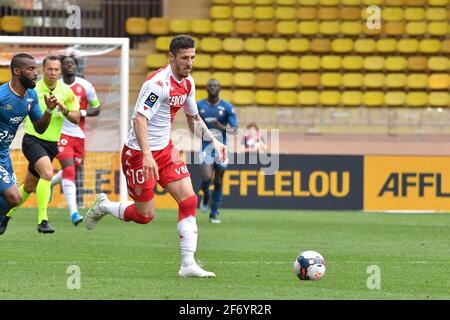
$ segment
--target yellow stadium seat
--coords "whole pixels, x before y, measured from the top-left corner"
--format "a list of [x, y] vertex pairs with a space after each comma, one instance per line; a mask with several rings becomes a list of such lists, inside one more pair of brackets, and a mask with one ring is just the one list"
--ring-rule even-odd
[[234, 53], [239, 53], [243, 51], [244, 49], [244, 42], [242, 38], [225, 38], [222, 43], [222, 47], [224, 51]]
[[277, 5], [284, 6], [292, 6], [298, 1], [296, 0], [275, 0], [275, 2]]
[[449, 1], [450, 0], [429, 0], [428, 3], [428, 5], [433, 6], [444, 6], [448, 5]]
[[352, 39], [334, 39], [331, 46], [333, 52], [342, 53], [347, 53], [353, 50], [353, 43]]
[[433, 36], [443, 36], [447, 35], [448, 37], [448, 25], [447, 21], [443, 22], [432, 22], [428, 23], [427, 28], [427, 33]]
[[296, 21], [278, 21], [276, 25], [276, 30], [279, 35], [294, 35], [297, 33], [297, 29], [298, 29]]
[[362, 96], [363, 96], [361, 92], [359, 91], [346, 91], [342, 93], [341, 98], [341, 104], [344, 106], [348, 106], [352, 107], [361, 106], [363, 101]]
[[387, 74], [385, 78], [385, 86], [390, 89], [391, 88], [396, 88], [398, 89], [403, 88], [406, 86], [407, 80], [406, 74], [402, 73], [389, 73], [391, 74]]
[[221, 39], [217, 38], [209, 37], [205, 37], [200, 40], [199, 46], [200, 51], [202, 51], [210, 53], [220, 52], [222, 48], [222, 44]]
[[407, 87], [411, 89], [423, 89], [427, 87], [428, 83], [428, 77], [426, 74], [422, 73], [412, 73], [408, 75], [407, 82]]
[[410, 92], [407, 94], [406, 101], [406, 105], [409, 107], [422, 107], [426, 105], [427, 103], [428, 98], [426, 93], [424, 92]]
[[390, 107], [400, 107], [404, 105], [406, 101], [406, 95], [404, 92], [400, 91], [390, 91], [392, 92], [387, 92], [385, 95], [384, 104]]
[[231, 87], [233, 83], [233, 74], [229, 72], [218, 71], [211, 73], [211, 78], [214, 79], [218, 80], [221, 86], [224, 87]]
[[195, 93], [195, 97], [197, 101], [204, 100], [202, 99], [206, 99], [208, 98], [208, 94], [206, 90], [204, 89], [197, 89]]
[[322, 91], [320, 94], [319, 98], [319, 102], [324, 106], [334, 106], [339, 105], [340, 101], [340, 92], [338, 91]]
[[427, 0], [406, 0], [406, 4], [409, 8], [410, 6], [413, 7], [418, 7], [416, 6], [422, 7], [426, 5], [427, 4]]
[[383, 4], [383, 0], [363, 0], [362, 3], [367, 6], [374, 5], [379, 5]]
[[272, 53], [283, 53], [287, 51], [288, 47], [288, 43], [286, 39], [282, 38], [269, 38], [266, 43], [266, 50]]
[[[195, 69], [207, 69], [211, 68], [212, 64], [212, 59], [210, 55], [204, 54], [196, 54], [195, 61], [194, 63]], [[167, 57], [166, 55], [166, 59], [167, 61]]]
[[354, 48], [355, 52], [360, 53], [374, 53], [375, 51], [376, 45], [375, 40], [371, 39], [357, 39], [354, 44]]
[[339, 87], [341, 84], [341, 75], [338, 73], [322, 73], [321, 76], [320, 82], [323, 87]]
[[403, 19], [403, 10], [402, 8], [394, 7], [385, 7], [381, 14], [383, 19], [386, 21], [402, 21]]
[[362, 86], [363, 76], [361, 73], [345, 73], [342, 77], [342, 84], [344, 87], [353, 88], [358, 88]]
[[365, 23], [363, 23], [362, 29], [364, 34], [370, 37], [374, 36], [378, 36], [385, 32], [385, 28], [386, 24], [383, 22], [381, 22], [380, 26], [375, 28], [369, 28], [367, 24]]
[[191, 32], [195, 34], [199, 34], [206, 35], [211, 33], [212, 31], [212, 24], [211, 20], [207, 19], [194, 19], [192, 20], [191, 21]]
[[252, 0], [232, 0], [231, 2], [236, 5], [250, 5], [252, 2]]
[[207, 71], [194, 71], [193, 73], [192, 71], [192, 76], [194, 79], [196, 85], [202, 87], [206, 86], [207, 82], [211, 79], [211, 73]]
[[375, 91], [368, 91], [363, 93], [363, 104], [368, 107], [378, 107], [384, 104], [384, 97], [383, 92]]
[[231, 7], [227, 6], [212, 6], [210, 10], [210, 15], [211, 19], [230, 19], [232, 15]]
[[299, 53], [305, 52], [309, 50], [309, 48], [310, 44], [308, 39], [304, 38], [293, 38], [288, 40], [288, 49], [290, 52]]
[[274, 88], [276, 84], [277, 76], [272, 72], [258, 72], [255, 77], [255, 87], [260, 88], [268, 89], [272, 89]]
[[448, 92], [431, 92], [428, 96], [428, 104], [432, 107], [448, 107], [449, 105], [450, 100], [450, 96]]
[[340, 0], [319, 0], [319, 4], [323, 6], [335, 6], [339, 5]]
[[340, 31], [340, 23], [337, 21], [324, 21], [319, 24], [319, 33], [323, 35], [337, 35]]
[[405, 7], [404, 16], [405, 20], [410, 21], [420, 21], [425, 19], [425, 10], [422, 8], [411, 7], [407, 7], [406, 9]]
[[282, 70], [298, 70], [299, 66], [299, 60], [297, 56], [292, 56], [287, 55], [283, 56], [280, 56], [278, 59], [278, 68]]
[[253, 0], [253, 5], [259, 6], [262, 5], [273, 5], [274, 1], [275, 0]]
[[217, 4], [222, 5], [226, 5], [224, 4], [228, 5], [232, 3], [232, 0], [212, 0], [212, 4], [216, 5]]
[[340, 32], [344, 35], [354, 36], [359, 35], [362, 31], [362, 26], [360, 22], [358, 21], [350, 21], [352, 22], [347, 21], [346, 22], [342, 22], [340, 26]]
[[232, 16], [235, 20], [236, 19], [248, 20], [253, 18], [253, 7], [251, 6], [234, 6], [232, 10]]
[[259, 7], [255, 7], [254, 10], [253, 15], [254, 19], [259, 20], [269, 20], [274, 19], [275, 15], [275, 11], [273, 7], [271, 6], [263, 6]]
[[368, 73], [364, 75], [363, 79], [363, 83], [366, 88], [374, 89], [375, 88], [382, 88], [384, 85], [385, 76], [381, 73]]
[[153, 70], [158, 69], [162, 66], [168, 64], [168, 58], [167, 54], [153, 53], [152, 54], [148, 54], [145, 61], [147, 67]]
[[319, 0], [298, 0], [298, 3], [303, 6], [310, 6], [319, 4]]
[[256, 66], [258, 69], [265, 70], [275, 70], [277, 66], [277, 57], [274, 55], [270, 55], [264, 54], [262, 55], [258, 55], [256, 58]]
[[346, 70], [361, 70], [363, 66], [363, 61], [364, 61], [363, 57], [359, 56], [344, 56], [342, 60], [342, 67]]
[[415, 36], [420, 36], [426, 34], [427, 30], [427, 26], [425, 22], [421, 21], [416, 21], [412, 22], [408, 22], [406, 25], [406, 32], [408, 35]]
[[431, 7], [433, 8], [428, 8], [426, 12], [426, 19], [429, 21], [440, 21], [447, 20], [447, 16], [448, 14], [446, 8], [437, 8]]
[[252, 72], [235, 72], [233, 76], [233, 84], [238, 87], [253, 87], [255, 83], [255, 74]]
[[412, 56], [414, 57], [409, 57], [407, 63], [407, 67], [409, 70], [416, 71], [422, 71], [426, 69], [427, 67], [427, 59], [424, 57], [418, 57]]
[[318, 73], [303, 72], [300, 74], [299, 81], [299, 85], [302, 87], [306, 87], [310, 88], [311, 87], [316, 88], [319, 86], [320, 82], [320, 74]]
[[321, 58], [321, 68], [325, 70], [339, 70], [341, 67], [341, 63], [342, 59], [340, 56], [334, 55], [326, 55]]
[[305, 70], [319, 70], [320, 66], [320, 57], [316, 55], [306, 55], [300, 57], [300, 69]]
[[234, 57], [234, 68], [238, 70], [254, 70], [256, 66], [255, 56], [243, 55], [238, 55]]
[[319, 92], [317, 91], [311, 91], [307, 90], [309, 91], [302, 91], [299, 93], [298, 94], [298, 101], [299, 105], [304, 106], [314, 106], [319, 104]]
[[224, 70], [228, 70], [232, 69], [234, 64], [234, 60], [233, 56], [229, 55], [221, 54], [217, 54], [212, 57], [212, 67], [215, 69]]
[[319, 7], [318, 12], [318, 16], [319, 20], [338, 20], [339, 16], [339, 12], [337, 7], [327, 7], [321, 6], [323, 7]]
[[411, 39], [400, 39], [398, 42], [397, 50], [401, 53], [411, 54], [417, 52], [419, 48], [419, 43], [417, 39], [409, 38]]
[[292, 20], [296, 19], [296, 15], [297, 15], [296, 11], [291, 7], [277, 7], [275, 10], [275, 18], [278, 20]]
[[331, 43], [329, 39], [323, 38], [316, 38], [312, 40], [310, 44], [310, 49], [312, 52], [319, 53], [326, 53], [330, 51], [331, 47]]
[[448, 69], [448, 61], [446, 57], [440, 56], [433, 56], [435, 57], [430, 57], [427, 64], [428, 68], [429, 69], [433, 71], [447, 71]]
[[298, 26], [298, 32], [303, 35], [315, 35], [318, 33], [319, 29], [319, 25], [317, 21], [301, 21]]
[[[0, 69], [0, 83], [2, 84], [7, 82], [11, 80], [11, 73], [9, 68], [3, 67], [1, 68]], [[158, 66], [161, 67], [161, 66], [162, 65]]]
[[[402, 36], [405, 32], [405, 26], [403, 22], [397, 21], [391, 21], [386, 23], [384, 27], [384, 33], [388, 35], [395, 36]], [[414, 22], [409, 22], [408, 25], [410, 25], [410, 32], [411, 31], [415, 31], [416, 29], [415, 25], [410, 24]]]
[[253, 20], [238, 20], [235, 22], [234, 31], [239, 35], [250, 35], [254, 33], [255, 31], [255, 24]]
[[358, 6], [363, 2], [360, 0], [341, 0], [340, 3], [345, 6]]
[[234, 90], [232, 96], [232, 103], [236, 104], [237, 105], [253, 105], [254, 101], [254, 94], [252, 90]]
[[278, 74], [277, 81], [277, 88], [284, 89], [296, 89], [299, 85], [299, 78], [297, 73], [289, 72], [282, 72]]
[[364, 59], [364, 65], [363, 63], [364, 69], [371, 71], [378, 71], [383, 70], [384, 66], [384, 58], [380, 56], [369, 56]]
[[273, 35], [276, 31], [276, 25], [275, 21], [257, 21], [255, 26], [255, 30], [257, 34], [262, 35]]
[[341, 20], [360, 20], [360, 11], [358, 7], [343, 7], [340, 9], [339, 16]]
[[191, 30], [191, 25], [189, 20], [185, 19], [172, 19], [171, 21], [170, 19], [169, 28], [171, 33], [182, 34], [186, 34], [190, 32]]
[[155, 46], [158, 51], [168, 52], [169, 50], [169, 48], [172, 37], [166, 36], [160, 36], [156, 38]]
[[232, 33], [234, 29], [233, 22], [232, 20], [214, 20], [212, 23], [212, 32], [216, 34], [223, 35], [228, 35]]
[[220, 93], [221, 99], [223, 99], [227, 101], [232, 101], [232, 96], [233, 92], [231, 90], [227, 89], [221, 89]]
[[441, 42], [441, 47], [440, 49], [442, 53], [450, 54], [450, 39], [448, 39]]
[[403, 6], [405, 1], [406, 0], [384, 0], [385, 7], [386, 6]]
[[385, 69], [389, 71], [404, 71], [407, 67], [407, 62], [405, 58], [400, 56], [390, 56], [386, 58], [385, 63]]
[[[125, 30], [127, 34], [134, 35], [143, 35], [147, 34], [148, 30], [147, 19], [142, 17], [130, 17], [126, 19], [125, 26]], [[23, 26], [20, 31], [15, 31], [21, 29], [17, 27], [12, 23], [18, 23], [19, 19], [15, 18], [20, 18], [21, 22], [21, 17], [13, 18], [13, 16], [4, 16], [2, 19], [2, 24], [3, 28], [2, 29], [6, 32], [20, 32], [23, 30]]]
[[300, 20], [315, 20], [318, 16], [318, 12], [316, 7], [299, 7], [297, 10], [297, 19]]
[[428, 87], [431, 89], [438, 89], [436, 90], [443, 89], [448, 89], [450, 85], [450, 79], [448, 74], [447, 74], [442, 73], [442, 74], [431, 74], [428, 80]]
[[276, 104], [282, 106], [292, 106], [297, 105], [298, 102], [297, 93], [296, 91], [282, 90], [283, 91], [278, 91], [276, 94]]
[[255, 103], [258, 105], [267, 105], [271, 106], [275, 105], [276, 101], [276, 93], [271, 90], [257, 90], [255, 96]]
[[167, 18], [159, 17], [153, 17], [148, 20], [148, 33], [152, 34], [153, 35], [165, 35], [169, 34], [170, 31], [169, 26], [169, 21]]
[[248, 52], [255, 53], [261, 53], [265, 51], [266, 47], [266, 43], [265, 39], [261, 38], [247, 38], [245, 41], [244, 46], [244, 50]]
[[395, 39], [389, 38], [385, 38], [387, 39], [379, 39], [376, 43], [376, 51], [382, 53], [391, 53], [396, 51], [397, 49], [397, 42]]
[[422, 39], [419, 44], [419, 51], [422, 53], [430, 54], [433, 53], [438, 53], [441, 49], [441, 44], [439, 40], [435, 39]]
[[[1, 30], [8, 33], [20, 33], [24, 31], [24, 22], [22, 17], [21, 16], [9, 15], [4, 15], [0, 20], [1, 24], [0, 29]], [[134, 26], [134, 22], [132, 22], [131, 28], [135, 28], [138, 32], [140, 32], [142, 27], [139, 25], [143, 22], [137, 22], [138, 25]], [[132, 34], [134, 33], [131, 33], [127, 31], [127, 33]], [[139, 33], [135, 35], [139, 35], [142, 33]], [[147, 30], [147, 25], [145, 26]], [[130, 30], [133, 31], [134, 29]], [[147, 20], [146, 23], [147, 24]]]

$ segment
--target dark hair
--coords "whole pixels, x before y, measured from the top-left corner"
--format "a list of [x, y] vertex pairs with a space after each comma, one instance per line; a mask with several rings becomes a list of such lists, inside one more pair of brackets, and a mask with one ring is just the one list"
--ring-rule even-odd
[[195, 48], [195, 42], [193, 38], [191, 36], [187, 35], [177, 35], [172, 39], [169, 47], [169, 51], [174, 55], [176, 55], [180, 49], [184, 49]]
[[45, 66], [46, 62], [49, 60], [53, 61], [56, 60], [61, 62], [61, 61], [60, 57], [53, 55], [49, 55], [51, 56], [47, 56], [43, 61], [43, 66]]
[[69, 58], [74, 60], [76, 66], [78, 67], [78, 61], [74, 55], [62, 55], [60, 59], [62, 65], [65, 62], [63, 61]]
[[249, 129], [253, 127], [257, 130], [259, 130], [259, 128], [255, 122], [249, 122], [246, 127], [248, 129]]
[[24, 53], [19, 53], [15, 55], [12, 58], [10, 65], [11, 72], [12, 72], [14, 68], [21, 68], [23, 64], [23, 59], [30, 59], [34, 60], [34, 57], [28, 54]]

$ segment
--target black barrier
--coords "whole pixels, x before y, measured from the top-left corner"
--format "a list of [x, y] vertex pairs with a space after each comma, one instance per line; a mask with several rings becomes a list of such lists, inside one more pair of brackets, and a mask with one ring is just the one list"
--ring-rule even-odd
[[[267, 156], [262, 159], [253, 155], [246, 155], [244, 160], [243, 155], [230, 155], [231, 162], [225, 172], [223, 184], [224, 196], [222, 207], [229, 208], [304, 209], [363, 210], [363, 156], [291, 155], [279, 155], [270, 157], [271, 161], [267, 161]], [[192, 176], [194, 187], [198, 189], [200, 178], [200, 169], [196, 154], [187, 154], [188, 168]], [[274, 172], [274, 162], [278, 170]]]

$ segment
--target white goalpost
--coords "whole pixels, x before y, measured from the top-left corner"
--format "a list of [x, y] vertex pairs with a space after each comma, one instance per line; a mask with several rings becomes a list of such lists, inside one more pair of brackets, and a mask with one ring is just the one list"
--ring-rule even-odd
[[[86, 122], [86, 152], [96, 153], [96, 158], [85, 158], [85, 166], [96, 167], [103, 161], [113, 162], [114, 172], [106, 180], [102, 180], [102, 171], [100, 167], [93, 171], [94, 189], [90, 191], [91, 200], [95, 195], [95, 190], [102, 186], [102, 183], [110, 184], [109, 189], [115, 188], [121, 201], [126, 201], [128, 197], [125, 178], [120, 169], [120, 151], [128, 132], [129, 118], [129, 38], [66, 37], [39, 37], [17, 36], [0, 36], [0, 66], [9, 67], [10, 58], [14, 53], [25, 52], [35, 56], [37, 61], [42, 62], [39, 58], [49, 55], [74, 54], [80, 58], [94, 61], [90, 64], [95, 68], [97, 63], [92, 58], [109, 60], [113, 70], [117, 69], [118, 74], [98, 74], [109, 82], [103, 85], [103, 95], [99, 94], [96, 86], [96, 82], [86, 77], [95, 87], [101, 103], [101, 111], [99, 117], [87, 117]], [[18, 150], [21, 145], [20, 131], [12, 143]], [[18, 179], [21, 172], [17, 172], [17, 164], [14, 165]], [[53, 165], [59, 162], [55, 159]]]

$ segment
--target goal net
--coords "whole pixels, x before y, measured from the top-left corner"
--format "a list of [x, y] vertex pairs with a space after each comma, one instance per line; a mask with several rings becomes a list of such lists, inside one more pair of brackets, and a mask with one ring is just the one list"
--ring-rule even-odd
[[[106, 193], [111, 200], [127, 200], [127, 194], [125, 181], [120, 169], [120, 152], [127, 133], [129, 116], [128, 93], [129, 44], [128, 38], [38, 37], [0, 37], [0, 83], [7, 82], [10, 75], [9, 67], [12, 56], [17, 53], [24, 52], [32, 55], [40, 67], [44, 58], [49, 55], [75, 55], [79, 64], [77, 75], [84, 78], [93, 84], [101, 104], [101, 111], [98, 117], [86, 117], [86, 132], [84, 165], [77, 170], [77, 201], [80, 208], [90, 206], [98, 192]], [[11, 156], [19, 184], [23, 182], [27, 169], [28, 163], [21, 150], [24, 123], [23, 122], [11, 146]], [[55, 186], [49, 207], [66, 207], [66, 203], [60, 186]], [[35, 197], [25, 203], [23, 207], [36, 207]], [[59, 162], [56, 158], [53, 162], [55, 172], [61, 168]]]

